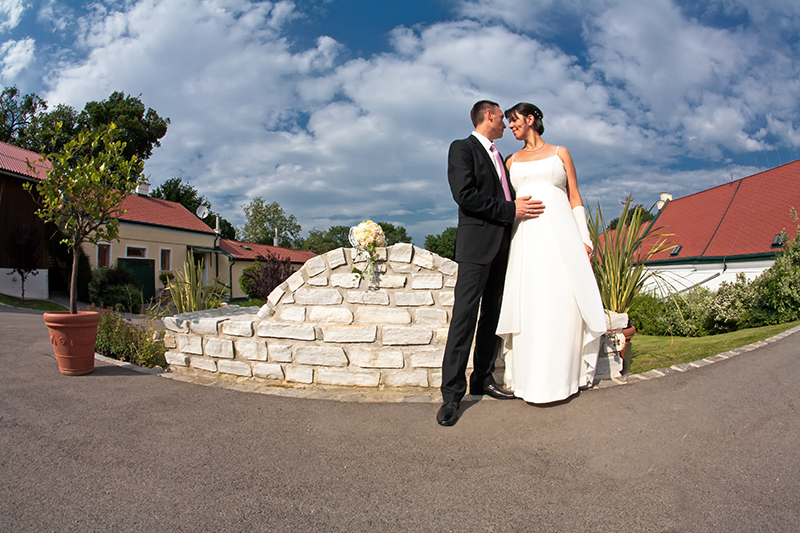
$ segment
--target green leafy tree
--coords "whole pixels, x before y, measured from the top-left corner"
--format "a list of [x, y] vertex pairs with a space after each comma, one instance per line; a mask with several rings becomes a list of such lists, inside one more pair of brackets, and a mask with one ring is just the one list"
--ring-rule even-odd
[[170, 119], [160, 117], [156, 111], [150, 108], [146, 108], [139, 97], [127, 96], [122, 92], [116, 91], [110, 95], [108, 99], [98, 102], [88, 102], [78, 117], [78, 125], [81, 130], [94, 130], [112, 123], [116, 124], [118, 129], [117, 138], [125, 144], [124, 155], [128, 160], [135, 154], [139, 160], [147, 160], [152, 154], [153, 147], [160, 147], [160, 141], [166, 134]]
[[390, 246], [399, 243], [412, 243], [412, 238], [408, 235], [405, 227], [401, 225], [397, 226], [387, 222], [376, 222], [383, 229], [386, 240], [386, 246]]
[[33, 133], [33, 127], [36, 117], [48, 108], [46, 102], [34, 93], [23, 94], [14, 86], [4, 88], [0, 96], [0, 141], [22, 147], [27, 148]]
[[349, 236], [350, 226], [333, 226], [323, 232], [315, 228], [309, 231], [309, 236], [303, 240], [303, 249], [308, 250], [320, 255], [334, 249], [342, 247], [350, 247]]
[[[652, 206], [649, 210], [644, 208], [642, 204], [636, 204], [628, 209], [626, 213], [625, 222], [626, 227], [630, 224], [635, 214], [640, 220], [640, 222], [648, 222], [654, 220], [655, 216], [652, 212]], [[612, 230], [616, 229], [621, 217], [617, 217], [610, 220], [606, 229], [608, 230]], [[623, 206], [629, 198], [631, 202], [634, 198], [630, 196], [623, 202]]]
[[456, 236], [457, 232], [457, 227], [448, 227], [440, 235], [430, 235], [426, 236], [424, 245], [426, 250], [428, 250], [442, 257], [454, 260]]
[[[162, 184], [150, 193], [150, 197], [158, 198], [174, 202], [179, 203], [192, 213], [196, 213], [197, 209], [201, 206], [205, 206], [209, 211], [208, 215], [201, 220], [212, 229], [216, 229], [216, 215], [211, 212], [211, 203], [206, 197], [202, 195], [192, 186], [188, 182], [184, 183], [182, 178], [178, 177], [174, 177], [167, 180]], [[235, 228], [224, 218], [220, 216], [220, 224], [221, 234], [222, 238], [235, 239]]]
[[92, 132], [81, 132], [68, 142], [60, 152], [49, 154], [46, 158], [52, 166], [46, 178], [39, 181], [35, 186], [29, 183], [24, 185], [27, 191], [37, 190], [40, 204], [37, 214], [43, 221], [55, 223], [64, 234], [63, 242], [69, 246], [73, 253], [73, 263], [70, 287], [70, 313], [77, 313], [77, 274], [81, 247], [84, 242], [97, 243], [101, 241], [109, 242], [118, 239], [120, 206], [125, 197], [143, 180], [143, 163], [136, 155], [126, 158], [124, 154], [125, 144], [115, 137], [116, 127], [113, 123]]
[[237, 240], [254, 243], [272, 245], [276, 228], [280, 242], [280, 246], [291, 248], [303, 243], [300, 234], [302, 229], [294, 215], [287, 215], [278, 202], [267, 203], [260, 195], [243, 207], [246, 221], [244, 225], [236, 230]]
[[252, 299], [266, 300], [270, 293], [279, 285], [289, 278], [293, 272], [291, 262], [288, 257], [283, 257], [275, 255], [268, 251], [266, 256], [258, 255], [255, 262], [244, 269], [239, 280], [240, 288]]

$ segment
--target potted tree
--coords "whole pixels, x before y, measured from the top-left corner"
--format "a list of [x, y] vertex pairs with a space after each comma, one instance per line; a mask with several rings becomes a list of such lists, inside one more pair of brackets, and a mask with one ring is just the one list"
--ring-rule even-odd
[[49, 312], [44, 314], [60, 370], [65, 375], [83, 375], [94, 371], [94, 352], [99, 313], [77, 310], [77, 274], [81, 246], [86, 242], [93, 243], [116, 240], [119, 232], [118, 215], [122, 213], [120, 207], [123, 200], [143, 179], [143, 163], [135, 155], [127, 159], [123, 152], [125, 143], [115, 139], [116, 126], [111, 124], [92, 131], [85, 131], [68, 141], [59, 152], [50, 154], [44, 158], [49, 165], [48, 175], [34, 186], [25, 184], [27, 191], [37, 190], [40, 207], [37, 214], [43, 221], [55, 223], [65, 236], [62, 242], [71, 248], [73, 255], [69, 312]]
[[629, 321], [627, 315], [636, 297], [650, 278], [661, 281], [660, 274], [656, 271], [645, 268], [645, 262], [658, 253], [670, 247], [669, 234], [663, 233], [663, 227], [653, 228], [644, 217], [646, 211], [640, 206], [631, 206], [633, 198], [629, 196], [625, 202], [616, 228], [609, 231], [600, 205], [588, 218], [588, 226], [594, 249], [592, 264], [603, 304], [614, 330], [618, 329], [614, 324], [622, 324], [621, 328], [626, 340], [623, 352], [623, 374], [628, 373], [630, 369], [630, 341], [636, 330]]

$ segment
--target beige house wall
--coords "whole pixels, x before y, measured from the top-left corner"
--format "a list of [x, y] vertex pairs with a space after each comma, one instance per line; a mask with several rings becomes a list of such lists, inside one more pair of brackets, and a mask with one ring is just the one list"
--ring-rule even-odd
[[[170, 250], [171, 264], [168, 270], [175, 273], [183, 270], [189, 247], [214, 248], [216, 237], [212, 234], [204, 234], [167, 228], [163, 228], [120, 222], [119, 240], [104, 244], [110, 245], [109, 265], [116, 265], [119, 258], [138, 258], [151, 259], [155, 261], [155, 292], [164, 287], [157, 278], [161, 272], [161, 250]], [[218, 260], [219, 254], [204, 252], [195, 252], [195, 256], [202, 255], [204, 268], [204, 281], [208, 282], [218, 277], [227, 284], [227, 269], [218, 273], [219, 264]], [[98, 246], [86, 242], [84, 249], [88, 256], [92, 269], [98, 268]], [[143, 256], [130, 255], [132, 247], [146, 250]]]

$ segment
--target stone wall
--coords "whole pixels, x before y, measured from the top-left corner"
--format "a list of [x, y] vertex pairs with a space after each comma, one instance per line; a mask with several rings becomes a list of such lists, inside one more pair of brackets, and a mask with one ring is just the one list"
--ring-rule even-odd
[[165, 318], [167, 361], [174, 372], [221, 374], [266, 380], [276, 384], [354, 386], [378, 388], [440, 387], [441, 365], [453, 303], [457, 264], [408, 243], [378, 249], [377, 273], [369, 288], [360, 288], [354, 280], [352, 267], [365, 268], [367, 256], [352, 249], [339, 248], [312, 259], [272, 292], [262, 309], [232, 306]]

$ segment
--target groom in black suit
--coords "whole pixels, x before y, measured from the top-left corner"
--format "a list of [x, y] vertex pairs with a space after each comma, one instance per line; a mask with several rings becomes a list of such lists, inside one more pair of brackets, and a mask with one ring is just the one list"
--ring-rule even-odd
[[470, 380], [470, 393], [476, 395], [486, 394], [499, 399], [512, 399], [515, 395], [497, 384], [492, 374], [500, 340], [495, 333], [499, 316], [512, 226], [515, 218], [536, 218], [544, 211], [543, 203], [528, 196], [516, 199], [500, 155], [492, 142], [502, 137], [505, 126], [502, 113], [497, 103], [484, 100], [473, 105], [471, 117], [475, 130], [467, 139], [453, 141], [448, 156], [448, 179], [454, 199], [459, 206], [455, 258], [459, 265], [454, 304], [443, 362], [441, 391], [444, 403], [437, 414], [439, 425], [452, 426], [458, 421], [460, 402], [467, 389], [466, 369], [474, 335], [473, 370]]

